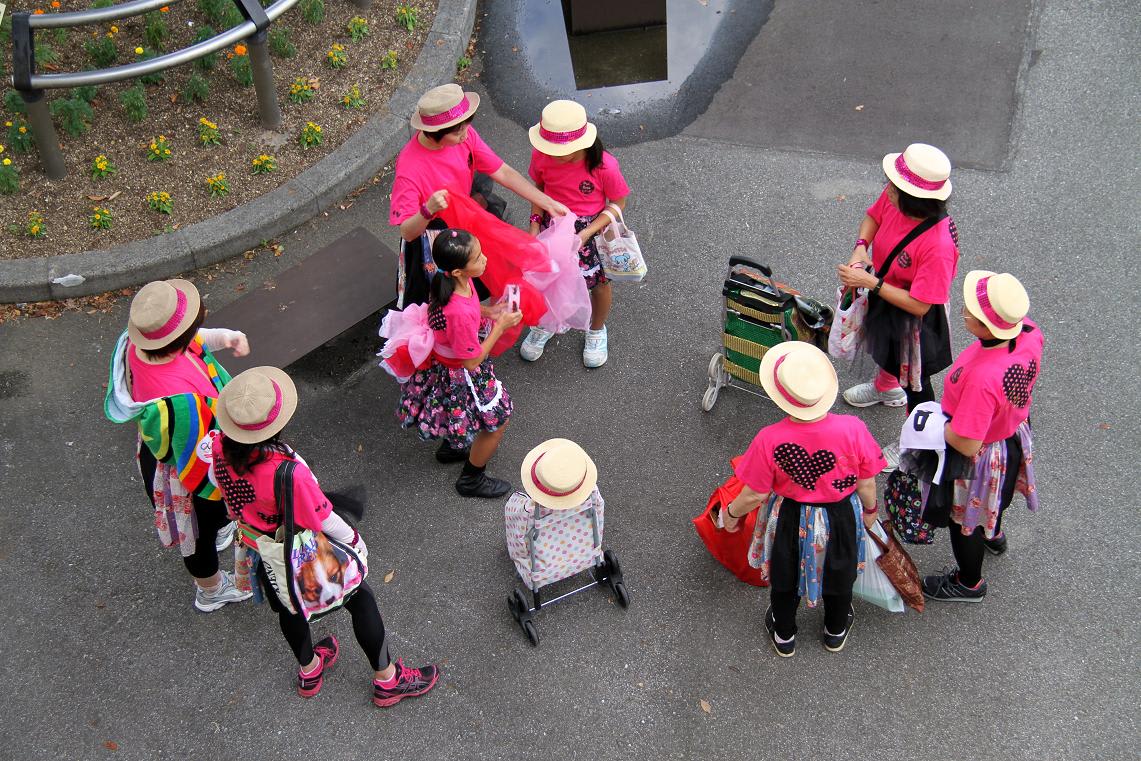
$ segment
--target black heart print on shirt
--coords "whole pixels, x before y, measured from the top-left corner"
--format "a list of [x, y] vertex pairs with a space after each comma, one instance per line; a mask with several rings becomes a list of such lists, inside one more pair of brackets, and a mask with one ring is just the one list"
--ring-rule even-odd
[[831, 483], [834, 489], [838, 491], [842, 491], [856, 484], [857, 480], [857, 476], [853, 474], [841, 479], [834, 479]]
[[809, 490], [814, 490], [820, 477], [832, 470], [836, 464], [835, 454], [828, 450], [818, 450], [810, 456], [806, 449], [795, 443], [783, 443], [775, 448], [775, 461], [782, 471], [791, 478], [793, 482]]
[[1028, 404], [1030, 396], [1030, 387], [1038, 372], [1038, 366], [1036, 360], [1031, 359], [1028, 368], [1021, 365], [1011, 365], [1003, 375], [1003, 392], [1009, 402], [1022, 409]]
[[227, 504], [232, 511], [236, 513], [243, 507], [254, 502], [256, 498], [255, 491], [250, 483], [244, 479], [234, 479], [226, 467], [218, 467], [215, 472], [216, 477], [221, 487]]

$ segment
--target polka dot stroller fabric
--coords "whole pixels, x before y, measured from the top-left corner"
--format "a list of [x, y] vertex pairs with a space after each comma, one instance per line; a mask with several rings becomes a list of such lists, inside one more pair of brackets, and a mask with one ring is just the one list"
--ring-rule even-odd
[[522, 492], [514, 492], [505, 505], [506, 540], [509, 554], [523, 583], [532, 591], [582, 572], [602, 562], [603, 555], [602, 542], [605, 503], [596, 487], [587, 499], [577, 507], [565, 510], [550, 510], [539, 505]]

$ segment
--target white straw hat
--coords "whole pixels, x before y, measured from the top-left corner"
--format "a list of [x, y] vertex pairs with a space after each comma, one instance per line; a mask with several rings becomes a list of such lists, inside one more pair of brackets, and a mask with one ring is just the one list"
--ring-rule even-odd
[[952, 188], [950, 180], [951, 165], [947, 156], [936, 147], [921, 143], [916, 143], [908, 146], [903, 153], [889, 153], [882, 160], [883, 171], [896, 187], [914, 197], [944, 200], [950, 196]]
[[988, 271], [976, 270], [968, 273], [964, 281], [963, 292], [965, 305], [970, 314], [983, 323], [997, 339], [1006, 340], [1021, 334], [1023, 320], [1029, 312], [1029, 297], [1020, 281], [1009, 273], [998, 274]]
[[553, 156], [564, 156], [593, 145], [597, 137], [597, 127], [588, 121], [585, 108], [576, 102], [569, 100], [557, 100], [550, 103], [543, 109], [540, 122], [529, 129], [529, 138], [532, 146], [542, 153]]
[[145, 350], [160, 349], [181, 336], [196, 320], [201, 308], [201, 299], [197, 289], [190, 281], [179, 279], [151, 282], [141, 288], [131, 302], [128, 321], [128, 336], [134, 345]]
[[281, 369], [270, 366], [261, 366], [246, 370], [231, 380], [220, 392], [215, 407], [215, 416], [222, 431], [227, 437], [241, 443], [254, 444], [268, 439], [283, 429], [296, 411], [298, 399], [295, 385], [290, 377]]
[[797, 419], [810, 420], [820, 417], [830, 410], [838, 394], [838, 381], [836, 372], [829, 358], [814, 345], [800, 341], [787, 341], [770, 348], [764, 355], [758, 372], [762, 386], [772, 401], [786, 413]]
[[528, 495], [536, 502], [545, 507], [556, 510], [573, 508], [583, 503], [597, 485], [597, 469], [593, 461], [579, 445], [567, 439], [555, 438], [542, 443], [533, 449], [525, 456], [521, 469], [521, 481]]
[[410, 120], [411, 125], [414, 129], [431, 132], [441, 130], [465, 120], [474, 115], [480, 103], [479, 95], [472, 92], [465, 92], [458, 84], [445, 84], [427, 91], [419, 100]]

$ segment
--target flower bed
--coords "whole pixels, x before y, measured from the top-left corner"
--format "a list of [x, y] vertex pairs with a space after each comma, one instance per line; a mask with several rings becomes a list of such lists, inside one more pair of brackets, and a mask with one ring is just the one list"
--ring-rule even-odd
[[[272, 190], [328, 154], [385, 104], [414, 62], [434, 17], [436, 2], [378, 0], [365, 12], [345, 0], [303, 0], [270, 27], [270, 44], [283, 125], [276, 133], [260, 129], [247, 49], [244, 44], [158, 75], [97, 87], [47, 92], [69, 176], [53, 183], [41, 171], [17, 94], [7, 89], [0, 109], [0, 258], [47, 256], [102, 248], [171, 230], [214, 216]], [[37, 32], [38, 70], [68, 72], [123, 63], [182, 48], [234, 25], [236, 8], [230, 0], [186, 0], [160, 11], [106, 25]], [[107, 1], [53, 0], [42, 8], [45, 12], [71, 11], [111, 4]], [[0, 38], [10, 68], [9, 19]]]

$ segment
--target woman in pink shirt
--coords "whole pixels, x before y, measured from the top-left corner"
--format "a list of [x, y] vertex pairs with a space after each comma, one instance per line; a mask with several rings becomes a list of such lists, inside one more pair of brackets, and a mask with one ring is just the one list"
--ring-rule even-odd
[[766, 351], [759, 370], [763, 388], [788, 417], [761, 430], [737, 465], [736, 476], [744, 485], [741, 494], [720, 512], [725, 529], [732, 532], [749, 512], [761, 508], [756, 531], [764, 537], [763, 546], [750, 554], [750, 564], [761, 569], [770, 584], [770, 606], [764, 617], [770, 643], [779, 656], [789, 657], [795, 654], [796, 612], [802, 596], [812, 608], [823, 599], [825, 612], [822, 642], [829, 652], [842, 651], [853, 623], [852, 588], [864, 565], [863, 532], [877, 520], [875, 476], [885, 465], [880, 449], [863, 422], [855, 417], [830, 412], [838, 391], [837, 375], [828, 357], [812, 344], [790, 340]]
[[430, 278], [435, 270], [431, 255], [431, 234], [446, 226], [435, 217], [446, 207], [449, 189], [470, 195], [476, 172], [483, 174], [550, 214], [560, 216], [567, 213], [567, 208], [537, 189], [524, 177], [500, 158], [483, 140], [471, 124], [480, 103], [478, 94], [464, 91], [455, 83], [432, 88], [421, 97], [411, 118], [411, 127], [417, 131], [397, 156], [390, 208], [390, 224], [400, 227], [401, 240], [400, 280], [398, 306], [427, 303]]
[[[591, 369], [603, 365], [608, 357], [608, 339], [606, 325], [612, 302], [611, 284], [603, 270], [595, 236], [609, 224], [610, 218], [601, 212], [609, 205], [624, 210], [630, 191], [616, 159], [604, 149], [595, 125], [588, 121], [585, 109], [573, 100], [556, 100], [544, 107], [540, 122], [529, 129], [529, 137], [533, 148], [529, 172], [537, 187], [568, 207], [577, 218], [575, 224], [580, 240], [579, 265], [590, 292], [592, 314], [583, 349], [583, 364]], [[539, 359], [553, 333], [534, 325], [520, 347], [520, 355], [529, 362]], [[552, 221], [539, 205], [533, 204], [530, 231], [535, 236]]]
[[903, 152], [885, 155], [882, 165], [888, 181], [883, 193], [867, 211], [849, 262], [837, 268], [843, 287], [868, 289], [869, 303], [865, 326], [866, 349], [881, 370], [872, 381], [849, 388], [843, 394], [845, 402], [857, 408], [881, 404], [891, 407], [906, 406], [909, 413], [918, 403], [935, 400], [929, 378], [951, 365], [952, 355], [946, 309], [959, 256], [957, 231], [946, 210], [946, 199], [951, 195], [950, 162], [940, 149], [916, 142]]
[[1023, 494], [1030, 510], [1038, 509], [1029, 418], [1033, 390], [1041, 370], [1044, 339], [1037, 325], [1028, 319], [1029, 299], [1023, 286], [1013, 275], [974, 270], [967, 275], [963, 286], [965, 328], [978, 339], [957, 357], [945, 382], [941, 409], [949, 419], [944, 428], [946, 444], [973, 462], [973, 478], [955, 480], [950, 515], [951, 546], [958, 567], [924, 579], [924, 595], [937, 600], [980, 602], [988, 590], [982, 575], [984, 549], [1002, 555], [1008, 544], [1001, 528], [1002, 516], [1017, 490]]

